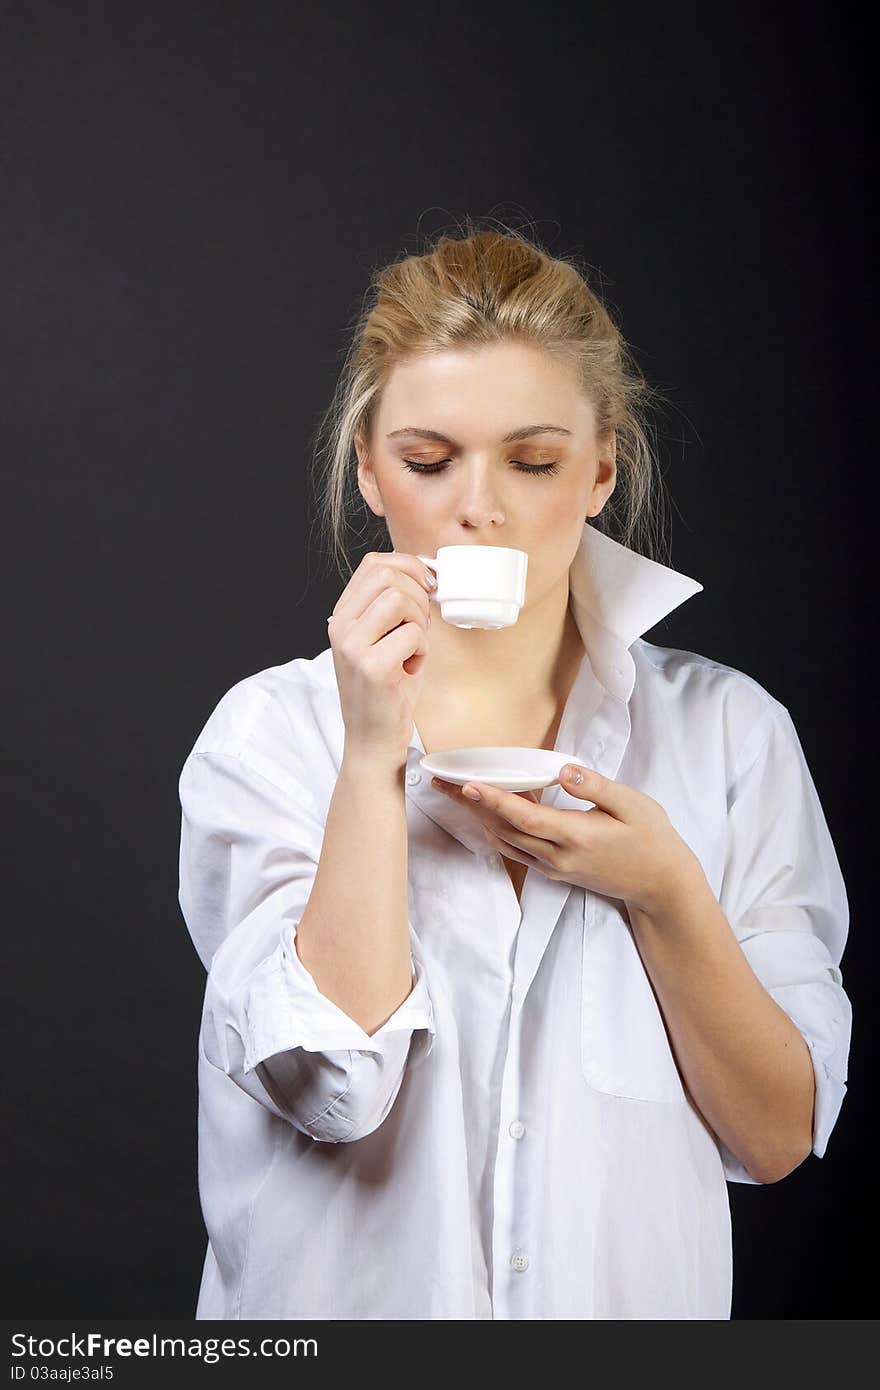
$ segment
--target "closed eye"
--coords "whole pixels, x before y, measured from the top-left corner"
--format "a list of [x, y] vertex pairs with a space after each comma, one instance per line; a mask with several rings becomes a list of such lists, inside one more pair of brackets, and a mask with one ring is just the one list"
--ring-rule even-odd
[[[431, 464], [421, 464], [412, 460], [404, 459], [407, 470], [422, 474], [433, 474], [445, 471], [448, 461], [442, 461]], [[527, 465], [514, 460], [513, 465], [520, 471], [531, 474], [551, 475], [558, 470], [559, 463], [555, 461], [539, 465]]]

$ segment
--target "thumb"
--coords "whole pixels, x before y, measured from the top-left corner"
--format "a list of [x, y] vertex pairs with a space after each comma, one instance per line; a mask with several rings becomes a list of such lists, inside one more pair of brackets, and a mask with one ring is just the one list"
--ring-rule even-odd
[[576, 763], [564, 765], [559, 774], [559, 782], [569, 794], [576, 798], [591, 802], [614, 815], [622, 816], [622, 798], [618, 793], [618, 785], [611, 779], [606, 778], [594, 770]]

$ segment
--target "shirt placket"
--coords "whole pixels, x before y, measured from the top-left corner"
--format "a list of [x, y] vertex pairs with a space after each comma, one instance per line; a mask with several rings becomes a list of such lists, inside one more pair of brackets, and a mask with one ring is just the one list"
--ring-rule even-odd
[[[500, 855], [488, 854], [482, 834], [468, 811], [444, 800], [441, 815], [419, 761], [425, 750], [415, 723], [407, 760], [406, 783], [409, 798], [458, 837], [475, 854], [482, 874], [490, 870], [489, 884], [503, 939], [515, 943], [506, 1042], [501, 1081], [493, 1170], [492, 1254], [490, 1274], [490, 1294], [494, 1319], [527, 1319], [533, 1316], [535, 1262], [541, 1258], [538, 1233], [534, 1229], [528, 1200], [517, 1205], [516, 1190], [529, 1192], [529, 1184], [516, 1183], [520, 1164], [528, 1168], [530, 1128], [541, 1122], [541, 1098], [522, 1096], [520, 1057], [523, 1011], [528, 992], [573, 886], [527, 869], [519, 901]], [[630, 737], [631, 725], [628, 701], [634, 684], [634, 663], [628, 650], [603, 630], [592, 634], [593, 642], [601, 641], [601, 683], [586, 657], [569, 696], [554, 747], [610, 778], [616, 777]], [[586, 811], [589, 805], [556, 784], [545, 790], [541, 803], [554, 809]], [[535, 1173], [533, 1182], [545, 1182], [548, 1175]], [[610, 665], [613, 691], [605, 678]]]
[[[535, 1228], [528, 1199], [517, 1201], [517, 1193], [530, 1193], [532, 1184], [516, 1180], [520, 1164], [529, 1170], [529, 1147], [536, 1126], [542, 1122], [541, 1097], [522, 1094], [520, 1057], [524, 1015], [530, 987], [570, 893], [585, 891], [528, 869], [521, 894], [521, 918], [516, 943], [506, 1055], [503, 1068], [493, 1187], [494, 1200], [491, 1293], [494, 1318], [523, 1320], [534, 1317], [534, 1276], [542, 1255], [539, 1232]], [[572, 706], [572, 728], [561, 728], [557, 743], [562, 751], [577, 750], [578, 760], [609, 778], [616, 776], [626, 749], [631, 729], [628, 706], [607, 694], [579, 738], [574, 738], [574, 725], [584, 712]], [[544, 801], [556, 809], [584, 809], [584, 803], [571, 797], [558, 785]], [[511, 915], [520, 908], [506, 872], [508, 890], [506, 909]], [[550, 1175], [532, 1172], [531, 1183], [544, 1183]]]

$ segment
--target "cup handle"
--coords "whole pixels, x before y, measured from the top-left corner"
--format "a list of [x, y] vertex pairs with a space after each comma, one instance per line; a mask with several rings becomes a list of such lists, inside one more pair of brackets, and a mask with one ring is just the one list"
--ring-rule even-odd
[[[417, 558], [437, 576], [438, 563], [436, 559], [417, 554]], [[437, 590], [429, 591], [429, 598], [436, 599]]]

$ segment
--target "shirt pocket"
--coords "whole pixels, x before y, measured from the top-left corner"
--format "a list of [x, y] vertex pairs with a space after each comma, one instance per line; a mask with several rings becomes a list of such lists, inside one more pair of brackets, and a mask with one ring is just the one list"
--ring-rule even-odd
[[585, 1081], [596, 1091], [629, 1099], [667, 1103], [683, 1103], [687, 1097], [674, 1059], [661, 1010], [642, 962], [623, 904], [585, 891], [583, 920], [580, 1023], [581, 1033], [581, 1068]]

